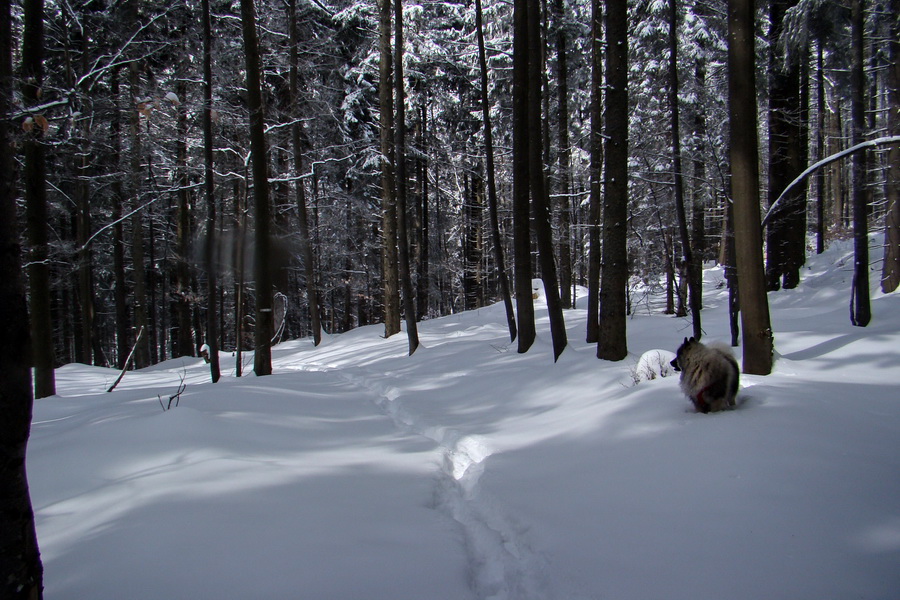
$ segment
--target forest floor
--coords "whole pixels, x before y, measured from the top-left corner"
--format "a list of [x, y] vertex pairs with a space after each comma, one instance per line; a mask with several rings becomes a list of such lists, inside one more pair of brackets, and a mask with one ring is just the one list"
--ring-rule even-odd
[[[872, 323], [865, 329], [849, 325], [851, 245], [836, 242], [824, 255], [810, 258], [799, 289], [769, 294], [778, 360], [770, 377], [742, 375], [738, 410], [710, 415], [696, 414], [679, 389], [676, 376], [645, 379], [637, 375], [650, 356], [667, 357], [691, 331], [690, 321], [640, 309], [628, 323], [629, 359], [618, 363], [597, 361], [593, 345], [584, 344], [584, 303], [565, 313], [570, 345], [554, 364], [545, 307], [537, 300], [538, 341], [524, 356], [508, 341], [502, 304], [419, 323], [422, 347], [410, 358], [404, 334], [385, 339], [380, 325], [327, 337], [317, 349], [307, 339], [282, 343], [274, 351], [273, 376], [224, 377], [214, 386], [201, 359], [179, 359], [127, 374], [113, 393], [104, 393], [116, 371], [73, 364], [57, 370], [58, 396], [36, 401], [28, 465], [49, 600], [137, 600], [182, 599], [550, 600], [554, 599], [689, 600], [897, 598], [900, 578], [900, 294], [882, 295], [873, 271]], [[730, 340], [721, 268], [705, 270], [704, 340]], [[187, 387], [171, 410], [162, 410], [183, 379]], [[223, 368], [235, 359], [223, 352]]]

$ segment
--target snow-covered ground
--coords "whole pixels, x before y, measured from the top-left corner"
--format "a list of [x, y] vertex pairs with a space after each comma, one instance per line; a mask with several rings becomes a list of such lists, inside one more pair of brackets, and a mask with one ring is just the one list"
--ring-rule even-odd
[[[268, 599], [376, 600], [507, 599], [711, 600], [900, 599], [900, 294], [873, 293], [873, 321], [864, 330], [849, 325], [850, 246], [838, 243], [824, 255], [812, 258], [799, 289], [770, 294], [778, 358], [773, 376], [743, 376], [738, 410], [710, 415], [695, 414], [672, 376], [634, 382], [638, 359], [651, 350], [673, 351], [690, 329], [689, 321], [643, 311], [628, 322], [630, 359], [617, 364], [596, 360], [594, 347], [584, 343], [584, 307], [566, 312], [570, 346], [554, 365], [545, 310], [537, 303], [539, 341], [523, 356], [508, 341], [502, 304], [419, 324], [422, 347], [410, 358], [404, 334], [383, 340], [380, 325], [330, 337], [317, 349], [307, 339], [281, 344], [274, 351], [274, 376], [225, 377], [213, 386], [201, 359], [175, 360], [127, 375], [113, 394], [104, 391], [116, 372], [72, 364], [57, 371], [59, 396], [37, 401], [28, 462], [48, 600]], [[727, 341], [726, 296], [719, 269], [708, 269], [705, 276], [704, 339]], [[158, 395], [166, 404], [184, 376], [187, 386], [177, 407], [163, 412]]]

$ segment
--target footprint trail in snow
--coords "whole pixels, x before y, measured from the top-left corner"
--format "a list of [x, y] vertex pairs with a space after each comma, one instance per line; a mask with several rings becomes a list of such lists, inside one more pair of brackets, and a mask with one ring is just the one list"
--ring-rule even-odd
[[372, 377], [344, 369], [342, 375], [347, 381], [371, 392], [376, 406], [394, 421], [398, 428], [430, 439], [443, 450], [443, 462], [435, 492], [435, 506], [457, 522], [463, 532], [471, 587], [479, 600], [545, 600], [551, 597], [543, 574], [547, 571], [544, 559], [530, 547], [524, 538], [524, 529], [507, 516], [498, 502], [485, 491], [480, 483], [486, 460], [493, 452], [486, 438], [433, 424], [409, 411], [399, 399], [399, 389], [381, 384]]

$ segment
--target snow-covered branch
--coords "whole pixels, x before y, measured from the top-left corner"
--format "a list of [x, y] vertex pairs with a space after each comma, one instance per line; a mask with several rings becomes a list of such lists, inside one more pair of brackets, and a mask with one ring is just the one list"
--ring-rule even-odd
[[829, 156], [817, 162], [809, 167], [789, 184], [772, 204], [766, 214], [762, 222], [762, 226], [765, 227], [773, 216], [781, 206], [784, 199], [789, 192], [811, 174], [817, 170], [827, 165], [842, 159], [851, 154], [870, 148], [888, 145], [896, 145], [900, 144], [900, 136], [887, 136], [861, 143], [842, 151]]

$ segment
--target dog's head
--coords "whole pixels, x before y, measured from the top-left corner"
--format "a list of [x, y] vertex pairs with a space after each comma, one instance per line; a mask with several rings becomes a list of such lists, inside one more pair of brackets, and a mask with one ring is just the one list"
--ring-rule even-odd
[[680, 372], [682, 369], [682, 361], [685, 355], [694, 344], [698, 343], [696, 339], [692, 336], [689, 340], [686, 336], [683, 342], [676, 352], [676, 357], [670, 362], [670, 366], [674, 369], [675, 372]]

